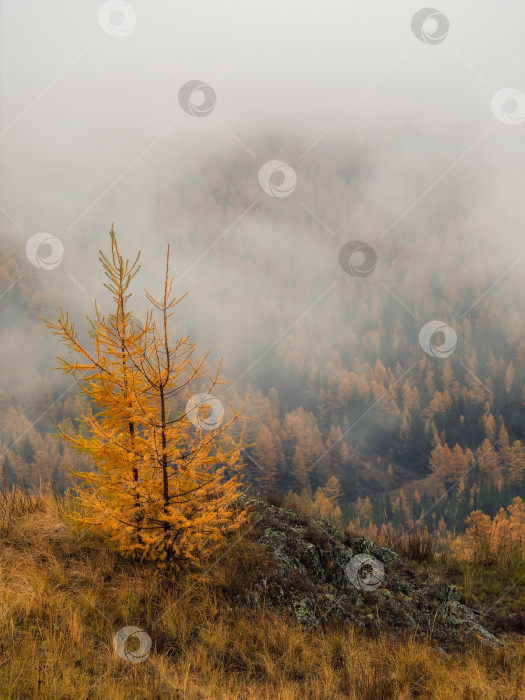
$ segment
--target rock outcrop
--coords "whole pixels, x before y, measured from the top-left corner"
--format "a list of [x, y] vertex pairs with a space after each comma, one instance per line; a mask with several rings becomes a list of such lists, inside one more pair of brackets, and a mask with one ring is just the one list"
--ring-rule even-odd
[[353, 538], [337, 529], [334, 525], [246, 496], [244, 502], [251, 510], [258, 544], [273, 554], [273, 563], [250, 587], [244, 595], [237, 595], [235, 602], [239, 606], [259, 609], [265, 606], [276, 611], [285, 609], [293, 613], [303, 625], [317, 627], [335, 620], [352, 623], [372, 634], [406, 635], [432, 639], [445, 648], [477, 640], [483, 644], [498, 645], [500, 641], [479, 623], [476, 613], [460, 603], [454, 587], [430, 575], [422, 566], [402, 559], [391, 550], [378, 547], [371, 541], [361, 538]]

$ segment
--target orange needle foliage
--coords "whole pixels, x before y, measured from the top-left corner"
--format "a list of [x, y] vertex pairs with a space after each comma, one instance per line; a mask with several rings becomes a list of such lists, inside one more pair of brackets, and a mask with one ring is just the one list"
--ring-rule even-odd
[[[139, 254], [132, 264], [122, 259], [112, 227], [110, 258], [101, 252], [101, 260], [115, 306], [114, 313], [105, 318], [95, 305], [96, 319], [90, 320], [92, 349], [85, 348], [77, 338], [75, 327], [61, 308], [58, 323], [45, 323], [79, 359], [75, 363], [59, 357], [60, 369], [78, 379], [80, 388], [88, 396], [88, 408], [82, 415], [83, 429], [75, 431], [58, 426], [61, 438], [92, 459], [96, 469], [88, 472], [72, 471], [79, 478], [78, 499], [81, 506], [77, 518], [78, 526], [97, 526], [107, 533], [123, 555], [156, 561], [163, 566], [174, 565], [184, 560], [197, 560], [219, 546], [227, 534], [240, 526], [246, 516], [237, 506], [242, 431], [237, 441], [227, 435], [228, 428], [241, 416], [230, 407], [232, 417], [210, 429], [202, 420], [192, 421], [186, 407], [193, 386], [206, 375], [208, 384], [208, 395], [220, 382], [218, 377], [205, 374], [206, 355], [194, 362], [192, 358], [195, 346], [184, 336], [171, 347], [167, 324], [179, 299], [171, 294], [173, 279], [169, 277], [169, 244], [167, 256], [163, 299], [159, 302], [146, 291], [147, 298], [154, 308], [148, 310], [144, 326], [134, 323], [129, 307], [129, 286], [139, 269]], [[202, 403], [199, 415], [203, 419], [206, 404]]]

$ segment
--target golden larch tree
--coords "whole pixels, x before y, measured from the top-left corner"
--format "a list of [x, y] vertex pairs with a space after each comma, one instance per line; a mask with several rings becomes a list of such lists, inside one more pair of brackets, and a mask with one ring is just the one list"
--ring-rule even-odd
[[82, 412], [80, 430], [59, 426], [59, 435], [78, 451], [89, 456], [94, 465], [93, 471], [72, 471], [80, 482], [77, 488], [79, 509], [76, 521], [79, 526], [97, 526], [107, 533], [123, 555], [155, 561], [164, 566], [201, 558], [219, 546], [227, 534], [240, 526], [247, 514], [238, 507], [242, 441], [242, 429], [237, 441], [228, 435], [228, 429], [241, 415], [230, 407], [231, 417], [223, 421], [223, 406], [211, 393], [219, 383], [220, 364], [216, 375], [207, 375], [206, 356], [193, 360], [195, 345], [184, 336], [171, 345], [168, 326], [175, 305], [182, 301], [172, 294], [173, 279], [169, 275], [169, 244], [167, 254], [163, 295], [159, 301], [146, 291], [151, 306], [142, 325], [136, 321], [129, 306], [131, 282], [139, 270], [139, 253], [133, 263], [123, 259], [112, 227], [110, 234], [111, 256], [99, 253], [114, 304], [114, 312], [105, 318], [95, 304], [95, 318], [90, 321], [91, 348], [85, 347], [78, 339], [75, 326], [61, 309], [57, 323], [45, 322], [77, 357], [76, 363], [59, 357], [60, 369], [76, 378], [87, 399], [87, 407]]

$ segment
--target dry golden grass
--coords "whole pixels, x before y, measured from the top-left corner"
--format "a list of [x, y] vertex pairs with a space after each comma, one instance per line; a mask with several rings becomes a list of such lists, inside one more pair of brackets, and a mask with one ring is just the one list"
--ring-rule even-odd
[[[516, 699], [525, 697], [525, 645], [517, 637], [498, 650], [466, 649], [463, 654], [445, 654], [422, 642], [370, 639], [351, 626], [320, 632], [307, 631], [292, 619], [267, 610], [252, 612], [232, 610], [224, 591], [242, 590], [243, 576], [250, 567], [264, 566], [264, 558], [247, 539], [241, 539], [208, 570], [170, 577], [151, 566], [121, 561], [96, 533], [76, 534], [67, 522], [68, 501], [58, 505], [50, 494], [36, 501], [19, 493], [9, 518], [0, 519], [0, 616], [1, 636], [0, 693], [2, 698], [89, 698], [120, 699], [140, 698], [315, 699], [342, 698], [380, 700], [384, 698]], [[149, 634], [153, 643], [149, 657], [139, 664], [121, 659], [113, 649], [113, 635], [126, 624], [137, 626]]]

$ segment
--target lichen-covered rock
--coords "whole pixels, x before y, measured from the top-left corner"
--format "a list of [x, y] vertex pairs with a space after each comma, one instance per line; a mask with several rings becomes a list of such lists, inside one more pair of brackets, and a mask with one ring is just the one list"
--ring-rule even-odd
[[333, 524], [306, 516], [287, 508], [278, 507], [254, 498], [245, 497], [244, 502], [250, 509], [255, 528], [257, 544], [273, 554], [274, 567], [261, 573], [260, 579], [254, 581], [244, 597], [237, 596], [236, 605], [258, 609], [262, 604], [277, 611], [286, 609], [304, 625], [315, 628], [334, 620], [352, 623], [375, 634], [379, 632], [398, 635], [408, 634], [435, 639], [443, 648], [474, 640], [490, 645], [500, 644], [499, 640], [480, 625], [473, 611], [458, 602], [456, 588], [417, 568], [412, 562], [404, 561], [392, 551], [363, 538], [353, 538], [337, 529]]

